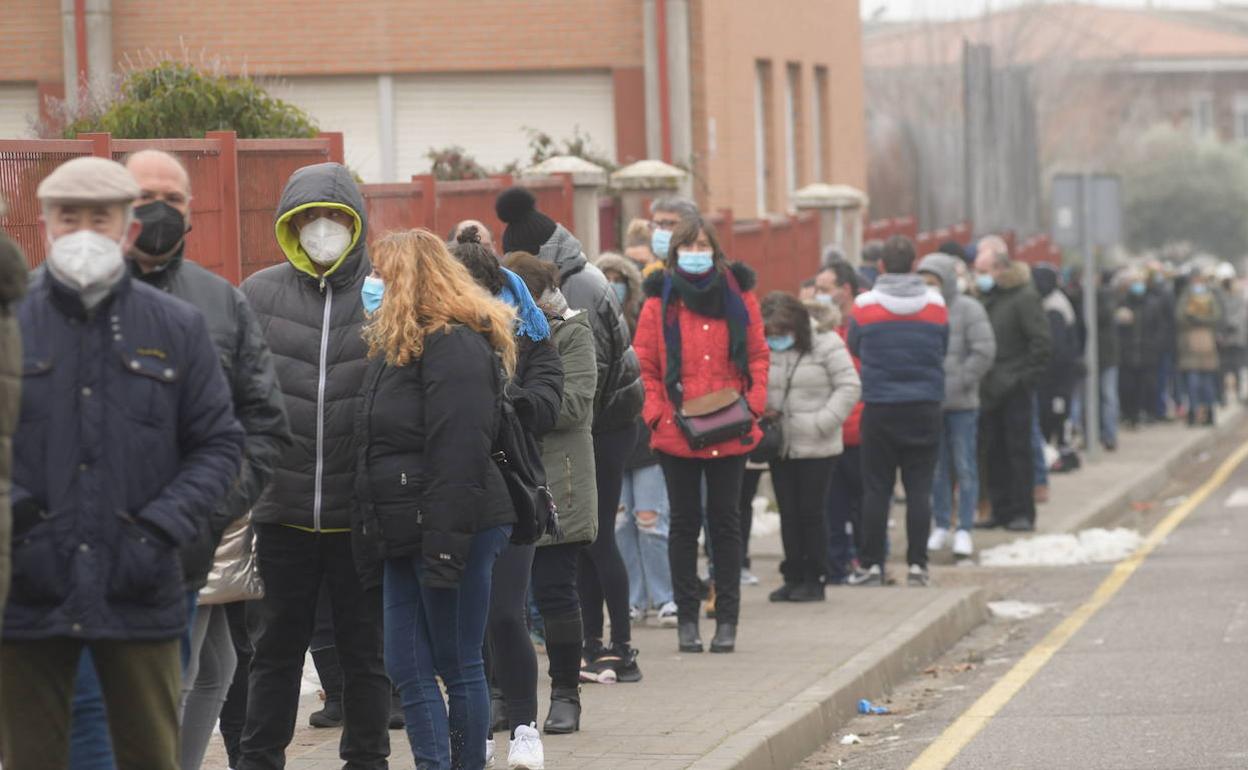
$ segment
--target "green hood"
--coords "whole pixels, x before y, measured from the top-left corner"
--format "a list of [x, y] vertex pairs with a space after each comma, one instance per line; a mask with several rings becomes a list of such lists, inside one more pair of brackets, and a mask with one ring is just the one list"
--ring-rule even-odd
[[288, 261], [298, 270], [313, 277], [319, 277], [315, 265], [300, 244], [298, 236], [289, 225], [290, 220], [297, 212], [313, 207], [324, 206], [344, 210], [352, 215], [354, 223], [351, 243], [341, 258], [325, 271], [324, 276], [331, 276], [345, 264], [356, 261], [364, 255], [367, 231], [367, 217], [363, 198], [349, 170], [337, 163], [322, 163], [301, 168], [294, 172], [287, 183], [280, 200], [275, 226], [276, 239]]

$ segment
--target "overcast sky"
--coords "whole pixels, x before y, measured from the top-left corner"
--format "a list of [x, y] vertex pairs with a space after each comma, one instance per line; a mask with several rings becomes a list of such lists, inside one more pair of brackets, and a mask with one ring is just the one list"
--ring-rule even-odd
[[[892, 20], [935, 18], [949, 18], [982, 14], [986, 9], [995, 10], [1025, 2], [1035, 2], [1035, 0], [860, 0], [860, 5], [864, 18], [870, 18], [878, 13], [880, 18]], [[1105, 5], [1169, 8], [1209, 8], [1217, 4], [1217, 0], [1093, 0], [1094, 4]]]

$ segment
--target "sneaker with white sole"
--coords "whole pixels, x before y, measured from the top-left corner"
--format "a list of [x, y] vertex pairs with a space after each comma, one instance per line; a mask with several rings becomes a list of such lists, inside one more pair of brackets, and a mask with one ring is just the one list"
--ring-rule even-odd
[[929, 552], [942, 550], [948, 545], [950, 537], [950, 533], [949, 529], [942, 527], [935, 527], [931, 532], [927, 545], [927, 549]]
[[674, 602], [669, 601], [659, 608], [657, 615], [658, 624], [662, 627], [676, 627], [678, 623], [678, 612], [677, 607]]
[[495, 755], [495, 741], [492, 737], [486, 739], [486, 752], [485, 767], [490, 768], [494, 767]]
[[544, 752], [540, 736], [534, 723], [529, 726], [521, 725], [517, 727], [511, 740], [508, 755], [508, 770], [544, 770]]
[[971, 532], [964, 529], [958, 529], [954, 535], [952, 550], [955, 556], [964, 557], [968, 557], [972, 555], [974, 551], [974, 547]]
[[930, 583], [930, 576], [926, 567], [916, 564], [910, 564], [907, 577], [907, 585], [914, 587], [927, 587]]
[[645, 621], [646, 614], [645, 610], [638, 606], [632, 605], [634, 606], [630, 606], [629, 612], [630, 622], [634, 624], [639, 624]]
[[884, 585], [884, 579], [882, 570], [879, 565], [873, 565], [867, 569], [858, 568], [846, 578], [846, 584], [853, 586], [880, 586]]
[[740, 574], [740, 584], [744, 586], [756, 586], [760, 584], [760, 579], [747, 569], [743, 567]]

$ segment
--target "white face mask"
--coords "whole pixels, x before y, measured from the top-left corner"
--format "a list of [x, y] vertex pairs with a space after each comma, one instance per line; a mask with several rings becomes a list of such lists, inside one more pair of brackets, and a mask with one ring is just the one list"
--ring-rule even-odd
[[302, 228], [300, 232], [300, 243], [310, 258], [320, 266], [332, 266], [344, 253], [351, 244], [351, 231], [346, 226], [324, 217], [320, 217]]
[[80, 292], [108, 285], [116, 280], [124, 269], [124, 260], [119, 243], [94, 231], [83, 229], [60, 237], [52, 242], [47, 259], [49, 268], [58, 279]]

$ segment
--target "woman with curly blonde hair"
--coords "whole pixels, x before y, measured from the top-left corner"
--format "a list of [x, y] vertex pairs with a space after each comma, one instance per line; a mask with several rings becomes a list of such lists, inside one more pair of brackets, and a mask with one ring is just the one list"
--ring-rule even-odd
[[[386, 669], [400, 693], [410, 745], [418, 767], [483, 767], [491, 704], [481, 654], [494, 560], [507, 545], [515, 516], [505, 483], [491, 455], [499, 420], [503, 379], [515, 369], [514, 311], [482, 290], [436, 235], [422, 229], [388, 234], [372, 248], [373, 272], [361, 290], [369, 321], [363, 329], [371, 360], [356, 421], [358, 510], [353, 524], [357, 557], [383, 569]], [[435, 676], [443, 679], [449, 698], [449, 715]]]

